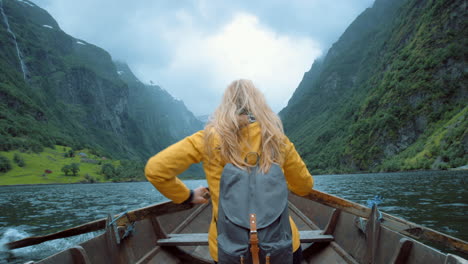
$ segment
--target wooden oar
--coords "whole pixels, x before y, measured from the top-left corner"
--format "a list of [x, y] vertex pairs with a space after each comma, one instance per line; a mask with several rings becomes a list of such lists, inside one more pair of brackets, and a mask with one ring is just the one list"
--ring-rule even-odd
[[[100, 230], [106, 228], [106, 218], [104, 218], [55, 233], [42, 236], [35, 236], [26, 238], [8, 243], [5, 245], [10, 249], [15, 249], [38, 244], [46, 241], [78, 235]], [[190, 204], [175, 204], [171, 202], [165, 202], [127, 212], [125, 216], [118, 219], [114, 222], [119, 226], [122, 226], [128, 223], [145, 219], [145, 218], [157, 216], [189, 209], [194, 206]]]
[[[402, 234], [416, 239], [420, 239], [438, 243], [444, 246], [451, 248], [464, 254], [468, 254], [468, 243], [460, 239], [450, 236], [427, 227], [422, 226], [393, 216], [382, 212], [382, 215], [384, 220], [380, 225]], [[331, 207], [341, 209], [341, 210], [354, 215], [368, 219], [371, 213], [371, 209], [364, 206], [338, 197], [312, 189], [311, 191], [305, 198], [312, 200]]]

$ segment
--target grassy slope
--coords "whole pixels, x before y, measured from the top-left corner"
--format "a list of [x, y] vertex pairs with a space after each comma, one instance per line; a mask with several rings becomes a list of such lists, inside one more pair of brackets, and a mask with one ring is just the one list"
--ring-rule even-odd
[[[142, 181], [146, 181], [143, 171], [144, 163], [137, 162], [126, 160], [113, 160], [109, 159], [103, 160], [102, 157], [91, 154], [93, 150], [85, 149], [75, 151], [75, 157], [69, 158], [63, 156], [72, 149], [66, 146], [56, 145], [54, 148], [46, 148], [41, 152], [35, 153], [31, 151], [22, 152], [18, 150], [10, 151], [0, 151], [0, 155], [9, 159], [12, 169], [5, 173], [0, 172], [0, 185], [43, 184], [63, 184], [87, 182], [91, 179], [95, 182], [113, 182]], [[204, 174], [198, 169], [191, 168], [177, 177], [184, 180], [205, 179]], [[68, 176], [61, 171], [63, 166], [67, 165], [78, 162], [80, 170], [75, 177], [70, 172]], [[108, 163], [113, 165], [117, 174], [108, 179], [101, 173], [102, 165]], [[99, 164], [81, 162], [81, 158], [77, 154], [81, 152], [88, 154], [86, 158], [102, 162]], [[25, 161], [25, 166], [20, 167], [13, 161], [16, 153]], [[52, 170], [50, 174], [45, 173], [45, 170]]]
[[[81, 163], [81, 157], [76, 156], [72, 158], [66, 158], [63, 154], [71, 149], [71, 148], [57, 145], [55, 149], [49, 148], [45, 148], [43, 152], [37, 153], [23, 153], [17, 150], [6, 152], [1, 150], [0, 155], [7, 157], [11, 161], [12, 169], [5, 173], [0, 173], [0, 185], [31, 184], [69, 183], [74, 183], [84, 181], [84, 176], [88, 174], [99, 182], [110, 181], [105, 179], [103, 175], [100, 175], [101, 165], [88, 163]], [[61, 171], [62, 166], [78, 162], [80, 165], [80, 170], [76, 176], [66, 175]], [[19, 154], [24, 160], [26, 164], [24, 167], [19, 167], [13, 160], [14, 154]], [[88, 158], [98, 160], [99, 158], [86, 152], [86, 150], [77, 151], [77, 153], [83, 152], [88, 154]], [[106, 160], [105, 162], [111, 163], [115, 166], [119, 165], [119, 161]], [[44, 176], [44, 171], [48, 169], [53, 172]]]

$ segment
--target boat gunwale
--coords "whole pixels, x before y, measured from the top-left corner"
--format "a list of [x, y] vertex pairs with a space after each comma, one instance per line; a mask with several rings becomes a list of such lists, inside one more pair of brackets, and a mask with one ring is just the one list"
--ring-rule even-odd
[[[132, 219], [137, 219], [137, 221], [141, 221], [145, 219], [152, 219], [157, 220], [160, 216], [164, 216], [188, 210], [193, 210], [185, 220], [176, 226], [173, 230], [177, 232], [182, 231], [184, 227], [189, 225], [202, 212], [210, 205], [208, 204], [187, 206], [166, 201], [128, 212], [129, 216], [117, 220], [117, 225], [124, 225]], [[350, 201], [313, 190], [310, 195], [302, 196], [292, 195], [309, 200], [321, 205], [328, 207], [332, 210], [341, 210], [346, 213], [358, 217], [362, 217], [368, 219], [371, 209]], [[437, 250], [419, 240], [425, 238], [420, 236], [416, 236], [406, 231], [410, 228], [420, 228], [426, 232], [438, 234], [450, 241], [451, 238], [461, 241], [461, 245], [467, 247], [466, 242], [434, 230], [430, 229], [391, 215], [381, 212], [384, 220], [381, 224], [381, 227], [398, 234], [405, 238], [411, 239], [428, 248]], [[357, 263], [339, 243], [334, 241], [329, 243], [335, 252], [343, 257], [349, 263]], [[311, 218], [303, 214], [301, 210], [297, 208], [290, 202], [294, 207], [296, 211], [302, 214], [303, 219], [309, 219], [309, 221], [303, 221], [312, 229], [319, 228]], [[181, 250], [190, 256], [190, 254], [182, 249], [173, 250], [163, 247], [157, 247], [171, 254], [179, 254]], [[150, 208], [152, 209], [150, 213], [139, 214], [138, 211]], [[156, 237], [161, 237], [165, 230], [161, 229], [160, 232], [155, 232]], [[447, 259], [450, 256], [461, 257], [440, 251]], [[329, 199], [330, 197], [338, 199], [341, 203], [338, 204], [334, 201]], [[96, 239], [107, 233], [104, 233], [82, 243]], [[64, 251], [61, 251], [43, 260], [46, 260]], [[207, 259], [203, 259], [204, 263], [211, 263]], [[94, 223], [101, 220], [96, 220], [88, 223]], [[325, 199], [319, 195], [325, 195]], [[307, 252], [308, 246], [303, 252]], [[346, 252], [344, 256], [340, 253]], [[159, 254], [156, 251], [155, 255]], [[301, 215], [297, 214], [300, 218]]]

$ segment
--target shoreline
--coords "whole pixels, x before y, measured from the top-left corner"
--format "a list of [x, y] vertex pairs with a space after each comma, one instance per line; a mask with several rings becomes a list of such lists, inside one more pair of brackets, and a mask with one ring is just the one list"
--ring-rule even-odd
[[[468, 171], [468, 166], [463, 166], [456, 168], [452, 168], [445, 170], [416, 170], [406, 171], [384, 172], [364, 172], [350, 173], [328, 174], [312, 174], [313, 177], [320, 176], [320, 177], [327, 176], [353, 175], [358, 175], [363, 174], [361, 175], [372, 174], [389, 174], [404, 173], [427, 172], [453, 172]], [[29, 186], [36, 186], [59, 185], [83, 184], [102, 184], [113, 183], [117, 184], [121, 183], [142, 182], [149, 182], [146, 180], [141, 180], [139, 181], [123, 181], [115, 182], [111, 181], [105, 182], [96, 182], [92, 183], [88, 182], [84, 182], [62, 183], [50, 183], [28, 184], [18, 184], [4, 185], [0, 185], [0, 188], [5, 187], [13, 187], [18, 186], [22, 187]], [[205, 179], [193, 178], [183, 178], [180, 180], [203, 180]]]
[[449, 168], [445, 170], [430, 170], [432, 169], [426, 170], [407, 170], [399, 171], [379, 172], [367, 172], [367, 171], [351, 173], [345, 173], [327, 174], [312, 174], [312, 176], [329, 176], [348, 175], [358, 175], [363, 174], [361, 175], [368, 174], [384, 174], [403, 173], [422, 172], [430, 172], [459, 171], [468, 171], [468, 167], [463, 166], [461, 167], [453, 168]]
[[48, 183], [30, 184], [18, 184], [4, 185], [0, 185], [0, 189], [2, 187], [23, 186], [38, 186], [57, 185], [64, 185], [83, 184], [98, 184], [115, 183], [119, 183], [138, 182], [145, 182], [143, 181], [130, 181], [114, 182], [111, 181], [107, 182], [96, 182], [92, 183], [86, 182], [82, 182], [64, 183]]
[[[63, 183], [49, 183], [29, 184], [18, 184], [4, 185], [0, 185], [0, 188], [4, 187], [21, 186], [37, 186], [56, 185], [64, 185], [83, 184], [102, 184], [113, 183], [117, 184], [122, 183], [143, 182], [148, 182], [146, 179], [145, 180], [129, 181], [120, 181], [116, 182], [112, 181], [104, 182], [96, 182], [92, 183], [88, 182], [83, 182]], [[202, 180], [204, 179], [190, 178], [183, 178], [180, 180]]]

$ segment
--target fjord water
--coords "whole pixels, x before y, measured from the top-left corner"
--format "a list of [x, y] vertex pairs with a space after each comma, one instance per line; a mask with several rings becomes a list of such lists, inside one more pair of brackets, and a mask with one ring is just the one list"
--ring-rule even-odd
[[[29, 260], [38, 260], [90, 238], [99, 233], [94, 233], [53, 241], [30, 247], [9, 251], [2, 247], [4, 243], [33, 235], [47, 234], [105, 217], [109, 213], [115, 214], [149, 205], [166, 200], [149, 182], [139, 182], [137, 183], [77, 184], [67, 185], [44, 185], [0, 187], [0, 263], [23, 263]], [[322, 191], [362, 204], [379, 194], [384, 198], [379, 208], [383, 211], [463, 239], [468, 240], [467, 212], [468, 206], [468, 189], [466, 183], [468, 179], [468, 171], [429, 171], [425, 172], [392, 173], [314, 176], [315, 188]], [[185, 183], [192, 189], [206, 184], [205, 180], [189, 180]]]

